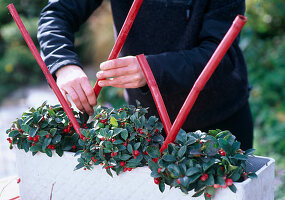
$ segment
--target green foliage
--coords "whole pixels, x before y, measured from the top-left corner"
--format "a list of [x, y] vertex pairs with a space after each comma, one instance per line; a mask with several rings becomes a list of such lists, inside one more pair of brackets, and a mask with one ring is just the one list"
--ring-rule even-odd
[[[43, 75], [34, 58], [27, 46], [21, 34], [9, 12], [8, 8], [6, 7], [12, 1], [4, 0], [1, 1], [0, 14], [0, 28], [1, 26], [0, 35], [0, 101], [8, 94], [13, 90], [20, 86], [28, 84], [34, 84], [38, 82], [43, 79]], [[22, 19], [22, 20], [36, 45], [37, 45], [37, 40], [36, 36], [37, 32], [37, 23], [39, 16], [40, 11], [47, 2], [48, 1], [35, 1], [29, 0], [25, 1], [19, 0], [14, 0], [13, 3]]]
[[[232, 183], [233, 181], [238, 182], [242, 181], [247, 178], [255, 178], [256, 174], [252, 172], [246, 172], [246, 163], [249, 156], [252, 156], [254, 150], [250, 149], [246, 151], [240, 150], [240, 144], [229, 131], [212, 130], [209, 134], [199, 131], [187, 133], [185, 131], [181, 130], [177, 136], [175, 143], [169, 144], [167, 149], [163, 153], [161, 158], [158, 154], [155, 160], [149, 160], [149, 168], [152, 170], [151, 175], [159, 185], [159, 189], [163, 192], [166, 184], [179, 189], [188, 195], [188, 191], [195, 190], [194, 198], [203, 194], [206, 199], [210, 199], [216, 189], [220, 187], [224, 188], [229, 187], [234, 192], [236, 192], [236, 188]], [[148, 154], [150, 154], [156, 150], [153, 149], [147, 149]]]
[[164, 139], [160, 133], [163, 127], [156, 117], [151, 117], [147, 119], [145, 116], [148, 110], [139, 106], [137, 107], [130, 105], [119, 109], [109, 108], [99, 106], [96, 108], [91, 128], [83, 133], [87, 139], [81, 141], [84, 149], [76, 154], [80, 154], [79, 163], [76, 167], [77, 170], [83, 167], [86, 169], [90, 169], [95, 165], [101, 165], [105, 168], [107, 173], [112, 176], [111, 170], [115, 171], [117, 175], [122, 172], [129, 171], [137, 167], [146, 165], [147, 160], [150, 159], [151, 153], [146, 154], [147, 149], [161, 146]]
[[[60, 105], [52, 106], [47, 105], [44, 102], [41, 106], [36, 109], [32, 107], [29, 111], [22, 114], [22, 117], [13, 122], [12, 127], [6, 131], [9, 137], [8, 140], [11, 143], [10, 148], [13, 148], [13, 145], [16, 145], [18, 149], [24, 149], [26, 153], [29, 151], [33, 152], [33, 155], [39, 152], [45, 153], [51, 157], [53, 152], [50, 150], [55, 150], [58, 155], [62, 157], [63, 151], [75, 151], [83, 148], [78, 142], [80, 136], [76, 133], [63, 109]], [[73, 113], [76, 117], [81, 127], [86, 127], [87, 116], [77, 112], [73, 111]]]

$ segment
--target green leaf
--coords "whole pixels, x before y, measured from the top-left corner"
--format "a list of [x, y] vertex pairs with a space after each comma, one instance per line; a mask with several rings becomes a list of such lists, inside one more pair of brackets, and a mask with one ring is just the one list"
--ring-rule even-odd
[[128, 133], [126, 129], [125, 129], [123, 130], [122, 130], [120, 134], [123, 139], [126, 140], [127, 140], [128, 137]]
[[84, 164], [82, 163], [78, 163], [80, 164], [77, 164], [74, 170], [77, 170], [84, 167]]
[[195, 174], [200, 173], [201, 175], [201, 170], [199, 168], [195, 167], [192, 167], [188, 169], [187, 170], [185, 175], [187, 176], [191, 176]]
[[201, 175], [202, 174], [195, 174], [189, 177], [189, 182], [192, 183], [196, 181]]
[[111, 171], [110, 168], [106, 169], [106, 172], [112, 177], [113, 177], [113, 173], [112, 175]]
[[42, 146], [42, 150], [44, 151], [49, 144], [50, 144], [52, 139], [50, 138], [46, 138], [45, 137], [44, 142]]
[[44, 131], [42, 130], [37, 134], [42, 137], [47, 135], [48, 133], [48, 131]]
[[125, 161], [132, 157], [131, 155], [127, 154], [121, 154], [123, 155], [119, 158], [124, 161]]
[[30, 146], [30, 151], [33, 152], [37, 152], [41, 150], [41, 146], [32, 146], [31, 148]]
[[223, 177], [219, 176], [216, 176], [216, 179], [215, 183], [221, 185], [225, 185], [225, 179], [224, 181]]
[[32, 127], [31, 129], [30, 127], [29, 134], [32, 138], [33, 137], [36, 135], [38, 128], [36, 127]]
[[127, 147], [128, 152], [131, 154], [133, 153], [133, 149], [131, 144], [128, 144]]
[[61, 158], [63, 154], [63, 150], [59, 148], [57, 150], [56, 148], [56, 152]]
[[58, 144], [61, 140], [62, 136], [60, 135], [56, 135], [52, 140], [53, 145], [54, 144]]
[[244, 160], [244, 161], [248, 159], [249, 158], [245, 155], [239, 154], [237, 154], [232, 157], [233, 158], [239, 160]]
[[182, 146], [179, 150], [178, 153], [178, 157], [182, 158], [186, 152], [187, 148], [186, 146]]
[[164, 182], [160, 181], [159, 184], [159, 190], [163, 193], [165, 189], [165, 185]]
[[134, 148], [134, 150], [140, 149], [139, 148], [141, 144], [141, 142], [137, 142], [139, 143], [135, 143]]
[[205, 182], [205, 184], [209, 186], [214, 185], [215, 181], [214, 183], [214, 178], [212, 174], [209, 174], [208, 178]]
[[230, 186], [228, 186], [233, 193], [236, 193], [237, 189], [235, 185], [234, 184]]
[[176, 160], [176, 158], [172, 155], [167, 154], [163, 156], [162, 159], [168, 162], [175, 162]]
[[215, 159], [211, 159], [210, 161], [202, 164], [203, 170], [206, 171], [212, 166], [215, 164]]
[[258, 178], [257, 177], [256, 173], [248, 173], [248, 177], [252, 179], [254, 178]]
[[170, 172], [175, 176], [180, 177], [181, 175], [180, 169], [177, 165], [173, 164], [170, 164], [167, 168], [169, 172]]
[[14, 130], [9, 133], [9, 137], [14, 137], [20, 134], [18, 130]]
[[146, 150], [148, 154], [151, 158], [158, 158], [162, 155], [161, 154], [159, 150], [158, 147], [152, 146], [148, 146]]
[[109, 141], [105, 141], [104, 144], [107, 149], [111, 150], [113, 148], [113, 144]]
[[29, 151], [29, 146], [30, 148], [29, 143], [27, 140], [23, 140], [23, 142], [22, 146], [26, 153], [27, 152]]
[[125, 129], [120, 128], [115, 128], [113, 133], [113, 137], [114, 137], [120, 133], [122, 133], [120, 132]]
[[30, 127], [29, 125], [23, 125], [21, 126], [24, 132], [29, 133]]
[[53, 136], [56, 134], [57, 130], [57, 128], [53, 128], [50, 130], [50, 134]]
[[112, 143], [115, 145], [119, 144], [123, 144], [123, 141], [119, 139], [116, 140]]
[[203, 189], [199, 191], [192, 195], [192, 197], [197, 197], [201, 196], [204, 192], [205, 189]]
[[245, 155], [252, 155], [255, 151], [255, 149], [249, 149], [245, 151]]
[[111, 117], [110, 120], [110, 124], [114, 127], [118, 127], [118, 123], [116, 119], [113, 117]]
[[31, 116], [28, 117], [23, 120], [23, 125], [30, 125], [32, 123], [33, 117]]
[[52, 157], [52, 151], [50, 149], [46, 149], [45, 152], [49, 157]]

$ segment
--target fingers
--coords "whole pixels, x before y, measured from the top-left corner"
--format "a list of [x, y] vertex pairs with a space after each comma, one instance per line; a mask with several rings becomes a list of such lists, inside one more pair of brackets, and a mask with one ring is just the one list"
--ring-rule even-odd
[[71, 107], [71, 104], [69, 100], [68, 99], [66, 93], [67, 95], [67, 92], [61, 89], [60, 90], [61, 92], [69, 107]]
[[116, 68], [115, 68], [111, 70], [110, 69], [105, 71], [99, 71], [97, 74], [97, 78], [100, 79], [105, 79], [107, 78], [120, 76], [128, 74], [133, 74], [138, 72], [138, 69], [136, 67], [130, 66], [124, 66], [126, 67]]
[[80, 111], [85, 112], [90, 115], [94, 114], [93, 106], [95, 106], [97, 102], [95, 94], [91, 85], [86, 75], [80, 67], [72, 65], [70, 65], [62, 68], [58, 70], [56, 74], [57, 76], [57, 83], [64, 97], [67, 101], [67, 103], [71, 106], [70, 102], [68, 100], [66, 95], [68, 94], [76, 106]]
[[136, 58], [137, 57], [131, 56], [127, 56], [129, 57], [125, 57], [108, 61], [105, 62], [100, 65], [100, 67], [102, 71], [98, 72], [96, 75], [99, 80], [98, 84], [101, 87], [107, 86], [111, 86], [121, 88], [136, 88], [144, 86], [146, 84], [146, 80], [144, 75]]
[[113, 69], [115, 68], [119, 68], [133, 64], [136, 62], [136, 58], [133, 56], [127, 56], [125, 57], [119, 58], [111, 60], [106, 61], [100, 64], [100, 69], [104, 71], [107, 70]]
[[142, 78], [137, 74], [133, 75], [131, 75], [121, 76], [109, 79], [104, 80], [100, 80], [99, 82], [99, 86], [101, 87], [110, 86], [120, 88], [137, 88], [141, 87], [145, 85], [145, 83]]

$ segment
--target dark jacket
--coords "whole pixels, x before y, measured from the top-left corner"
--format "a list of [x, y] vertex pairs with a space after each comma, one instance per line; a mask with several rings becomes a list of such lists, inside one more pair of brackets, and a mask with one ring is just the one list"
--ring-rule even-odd
[[[145, 54], [156, 79], [172, 122], [173, 122], [195, 81], [232, 23], [237, 14], [244, 14], [245, 8], [245, 0], [144, 0], [120, 56]], [[227, 118], [247, 102], [249, 94], [246, 65], [237, 40], [233, 44], [217, 69], [212, 76], [199, 96], [183, 127], [187, 130], [194, 130], [209, 126]], [[62, 66], [69, 64], [81, 65], [74, 49], [73, 42], [74, 38], [73, 33], [78, 30], [81, 24], [85, 22], [95, 9], [101, 4], [101, 0], [52, 0], [42, 11], [39, 23], [38, 37], [44, 59], [50, 70], [53, 73]], [[136, 99], [140, 101], [144, 107], [149, 107], [150, 115], [158, 115], [151, 93], [138, 88], [139, 89], [127, 89], [128, 96], [127, 100], [129, 104], [135, 104]], [[111, 0], [115, 31], [118, 33], [125, 19], [133, 0]], [[189, 12], [190, 19], [186, 19]]]

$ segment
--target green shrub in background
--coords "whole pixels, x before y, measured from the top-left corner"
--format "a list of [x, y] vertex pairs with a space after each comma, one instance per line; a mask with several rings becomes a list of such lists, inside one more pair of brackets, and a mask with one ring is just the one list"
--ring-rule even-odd
[[36, 37], [37, 31], [37, 24], [40, 11], [47, 2], [47, 0], [39, 0], [35, 1], [29, 0], [16, 0], [12, 1], [6, 0], [2, 0], [0, 7], [0, 77], [0, 103], [3, 98], [14, 90], [24, 85], [29, 84], [34, 84], [44, 79], [42, 73], [29, 49], [26, 44], [9, 12], [7, 7], [9, 3], [13, 3], [17, 9], [26, 27], [29, 32], [31, 37], [37, 46], [37, 41]]
[[250, 83], [252, 87], [250, 102], [252, 111], [255, 121], [255, 138], [254, 145], [257, 151], [256, 154], [272, 157], [276, 159], [277, 163], [277, 174], [283, 173], [283, 183], [277, 188], [276, 195], [276, 199], [280, 200], [285, 199], [284, 187], [285, 187], [284, 177], [285, 160], [284, 158], [285, 150], [285, 91], [284, 87], [285, 81], [285, 5], [285, 0], [248, 0], [246, 13], [249, 20], [247, 25], [243, 31], [241, 43], [248, 67]]

